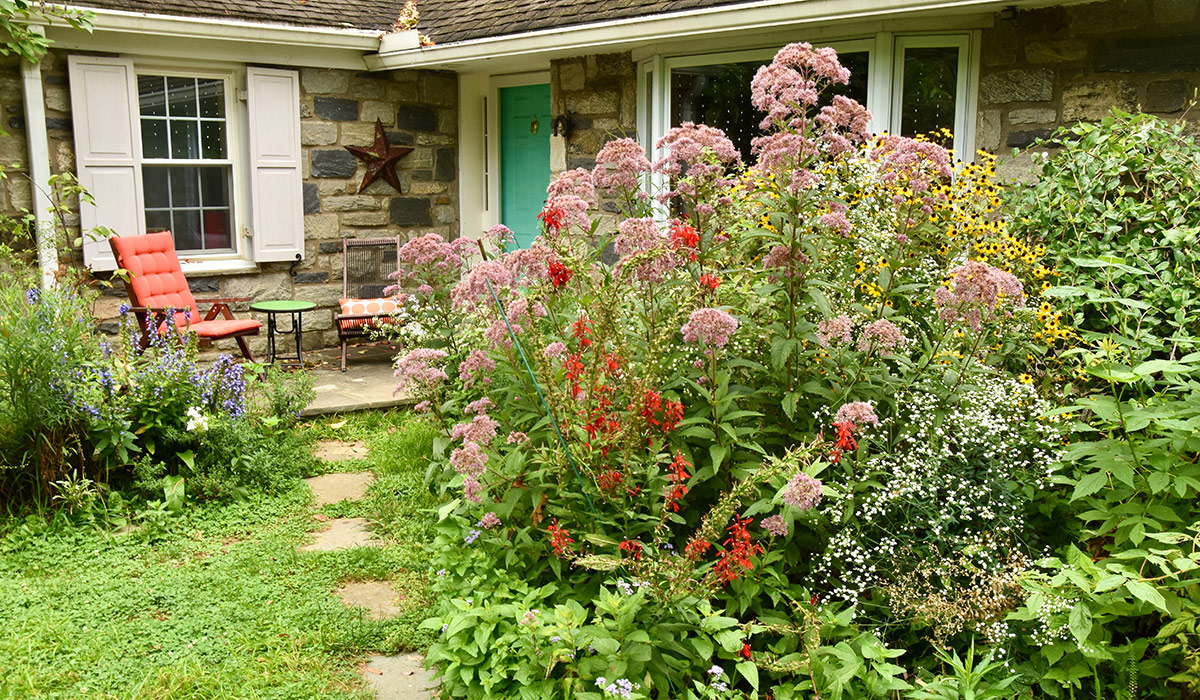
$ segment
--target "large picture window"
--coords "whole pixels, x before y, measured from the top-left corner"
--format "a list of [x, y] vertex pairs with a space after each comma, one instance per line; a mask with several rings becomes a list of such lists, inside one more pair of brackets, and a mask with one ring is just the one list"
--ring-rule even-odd
[[[973, 125], [969, 120], [970, 34], [895, 36], [884, 34], [858, 40], [812, 43], [837, 49], [841, 63], [851, 70], [850, 84], [831, 88], [822, 98], [828, 100], [841, 93], [864, 104], [873, 114], [871, 130], [909, 135], [928, 134], [969, 161], [972, 155]], [[749, 143], [760, 131], [761, 113], [750, 103], [750, 82], [759, 67], [772, 59], [775, 49], [657, 58], [645, 61], [640, 72], [646, 104], [640, 106], [641, 127], [650, 145], [671, 128], [689, 120], [723, 129], [742, 153], [744, 161], [754, 162]], [[943, 130], [948, 130], [953, 136], [945, 139]]]
[[147, 232], [171, 230], [178, 250], [185, 253], [228, 253], [234, 251], [233, 182], [233, 162], [229, 156], [227, 85], [226, 79], [147, 74], [138, 73], [137, 80], [142, 150], [142, 174]]

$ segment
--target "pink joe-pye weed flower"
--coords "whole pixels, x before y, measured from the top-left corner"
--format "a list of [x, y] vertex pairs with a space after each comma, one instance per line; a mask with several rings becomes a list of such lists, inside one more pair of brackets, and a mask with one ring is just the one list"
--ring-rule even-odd
[[475, 478], [467, 477], [463, 481], [464, 495], [467, 500], [474, 503], [482, 503], [481, 493], [484, 487]]
[[395, 366], [394, 375], [397, 379], [393, 394], [411, 388], [418, 393], [434, 389], [449, 377], [444, 370], [432, 364], [448, 357], [446, 351], [426, 348], [418, 348], [409, 352], [399, 359]]
[[781, 515], [776, 514], [762, 519], [759, 525], [770, 534], [777, 537], [785, 537], [788, 533], [788, 527], [784, 519]]
[[619, 232], [614, 241], [614, 249], [621, 257], [616, 267], [616, 274], [620, 276], [631, 275], [639, 281], [650, 284], [661, 283], [680, 262], [679, 257], [674, 252], [667, 238], [652, 218], [631, 218], [621, 221], [617, 228]]
[[489, 307], [494, 304], [492, 292], [499, 296], [514, 283], [512, 272], [501, 261], [489, 260], [477, 264], [456, 284], [451, 293], [452, 305], [458, 310], [473, 311], [480, 306]]
[[597, 166], [591, 171], [595, 186], [604, 190], [610, 195], [628, 195], [639, 191], [642, 181], [642, 176], [650, 170], [650, 164], [645, 155], [644, 148], [632, 138], [621, 138], [609, 142], [601, 149], [596, 158]]
[[519, 445], [528, 443], [530, 440], [526, 433], [517, 431], [514, 431], [509, 433], [506, 439], [506, 444], [512, 445], [514, 444]]
[[810, 510], [818, 504], [822, 496], [822, 485], [820, 481], [803, 472], [798, 472], [787, 484], [782, 495], [782, 501], [802, 511]]
[[970, 261], [950, 272], [953, 278], [952, 287], [941, 287], [935, 293], [935, 302], [941, 308], [940, 317], [947, 322], [963, 321], [975, 331], [980, 331], [985, 311], [991, 317], [1002, 300], [1008, 300], [1015, 307], [1024, 307], [1025, 297], [1022, 282], [1011, 273], [978, 261]]
[[502, 522], [495, 512], [489, 512], [482, 517], [478, 524], [478, 525], [484, 529], [492, 529], [501, 526]]
[[496, 437], [498, 422], [484, 414], [478, 414], [468, 423], [458, 423], [451, 430], [451, 439], [461, 439], [466, 443], [474, 443], [481, 446], [486, 446]]
[[852, 342], [853, 321], [847, 315], [843, 314], [833, 318], [821, 320], [818, 324], [816, 334], [818, 342], [821, 346], [827, 348], [834, 345]]
[[553, 359], [563, 355], [566, 351], [566, 345], [560, 341], [555, 341], [548, 344], [543, 350], [543, 354], [546, 358]]
[[836, 51], [828, 47], [814, 49], [809, 43], [792, 43], [780, 49], [770, 64], [760, 67], [751, 83], [751, 100], [754, 106], [767, 114], [761, 122], [761, 128], [765, 130], [784, 124], [794, 125], [792, 120], [806, 118], [807, 111], [818, 104], [820, 92], [830, 84], [848, 84], [851, 72], [838, 61]]
[[738, 327], [738, 321], [734, 316], [720, 309], [712, 308], [702, 308], [694, 311], [690, 314], [689, 319], [681, 328], [684, 341], [688, 343], [700, 343], [714, 349], [722, 348], [727, 344], [731, 335]]
[[866, 352], [873, 348], [882, 354], [889, 354], [905, 341], [903, 334], [895, 324], [886, 319], [878, 319], [864, 327], [860, 335], [857, 346], [860, 351]]
[[847, 403], [841, 406], [835, 414], [834, 423], [849, 423], [858, 428], [868, 425], [879, 425], [879, 420], [872, 405], [868, 402], [859, 401]]
[[488, 459], [487, 455], [478, 444], [467, 442], [462, 446], [452, 451], [450, 458], [450, 464], [458, 473], [471, 478], [477, 478], [485, 472]]
[[730, 183], [723, 176], [728, 167], [741, 162], [741, 154], [721, 129], [685, 122], [670, 131], [656, 142], [656, 148], [665, 149], [666, 153], [652, 164], [653, 171], [675, 178], [686, 176], [688, 181], [674, 182], [676, 189], [662, 194], [659, 198], [667, 200], [678, 195], [693, 197], [697, 195], [699, 185], [720, 187]]
[[398, 254], [401, 261], [411, 266], [433, 268], [443, 271], [457, 270], [462, 264], [462, 259], [457, 245], [444, 239], [436, 233], [429, 233], [409, 240], [399, 249]]
[[495, 370], [495, 362], [483, 350], [473, 349], [459, 366], [458, 372], [464, 387], [471, 387], [477, 380], [486, 385], [491, 383], [490, 373]]
[[490, 398], [485, 396], [475, 401], [468, 403], [464, 410], [465, 413], [470, 414], [482, 414], [494, 407], [494, 403]]

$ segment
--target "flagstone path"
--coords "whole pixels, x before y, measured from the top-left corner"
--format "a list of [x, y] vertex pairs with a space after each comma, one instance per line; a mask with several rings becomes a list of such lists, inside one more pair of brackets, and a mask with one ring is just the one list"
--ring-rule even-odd
[[[420, 654], [402, 653], [394, 656], [372, 656], [360, 668], [361, 675], [378, 700], [427, 700], [437, 696], [436, 684], [431, 678], [432, 673], [424, 668], [424, 658]], [[313, 542], [300, 547], [300, 551], [333, 551], [362, 546], [382, 546], [381, 542], [373, 538], [365, 518], [339, 518], [324, 520], [325, 516], [317, 514], [313, 517], [327, 523], [325, 528], [317, 532]], [[336, 593], [346, 606], [365, 608], [370, 619], [380, 620], [396, 616], [400, 611], [395, 602], [403, 597], [386, 581], [356, 581], [343, 584]], [[306, 480], [312, 492], [316, 507], [362, 498], [374, 478], [370, 472], [328, 474]], [[322, 441], [313, 452], [320, 458], [330, 462], [365, 458], [368, 453], [363, 443], [347, 443], [335, 441]]]

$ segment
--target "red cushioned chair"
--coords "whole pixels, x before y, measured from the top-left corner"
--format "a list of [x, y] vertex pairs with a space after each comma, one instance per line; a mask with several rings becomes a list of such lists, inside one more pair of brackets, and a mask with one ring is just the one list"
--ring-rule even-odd
[[[245, 359], [253, 361], [245, 336], [258, 335], [262, 323], [252, 319], [235, 319], [227, 304], [250, 301], [246, 298], [209, 299], [198, 301], [192, 295], [175, 250], [172, 235], [169, 231], [129, 237], [111, 237], [109, 241], [119, 267], [130, 272], [125, 282], [128, 297], [141, 329], [143, 347], [148, 346], [147, 317], [152, 313], [159, 328], [166, 329], [168, 308], [175, 310], [173, 322], [178, 329], [195, 332], [204, 347], [216, 340], [234, 337]], [[199, 312], [199, 303], [212, 305], [202, 320], [191, 320], [191, 316]]]

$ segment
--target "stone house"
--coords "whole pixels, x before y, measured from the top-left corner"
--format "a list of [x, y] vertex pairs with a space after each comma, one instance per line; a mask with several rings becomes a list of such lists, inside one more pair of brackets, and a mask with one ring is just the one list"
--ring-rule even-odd
[[[928, 0], [421, 0], [417, 30], [389, 33], [403, 0], [85, 0], [74, 4], [95, 10], [95, 29], [90, 35], [53, 22], [44, 29], [55, 45], [39, 65], [0, 65], [0, 97], [8, 133], [0, 138], [0, 158], [30, 176], [3, 181], [2, 209], [45, 210], [44, 182], [54, 173], [75, 171], [97, 200], [70, 223], [88, 229], [101, 224], [123, 236], [172, 229], [193, 289], [222, 296], [305, 299], [320, 305], [306, 320], [306, 340], [318, 346], [337, 342], [332, 317], [341, 293], [341, 238], [410, 235], [433, 231], [448, 237], [473, 236], [500, 222], [529, 239], [551, 173], [590, 164], [605, 140], [626, 135], [651, 145], [674, 124], [691, 119], [721, 127], [744, 148], [758, 119], [748, 104], [748, 78], [784, 44], [798, 40], [834, 46], [855, 74], [847, 91], [871, 109], [874, 130], [912, 133], [947, 127], [959, 156], [970, 160], [977, 148], [1001, 152], [1028, 145], [1064, 123], [1098, 118], [1113, 107], [1180, 117], [1200, 82], [1200, 0], [1102, 0], [1098, 2]], [[381, 180], [358, 193], [365, 166], [342, 147], [371, 145], [378, 119], [392, 144], [413, 147], [399, 162], [400, 193]], [[98, 273], [113, 267], [105, 242], [86, 240], [75, 256]], [[1019, 175], [1024, 160], [1005, 160], [1004, 173]], [[112, 298], [100, 314], [111, 315], [120, 299]]]

